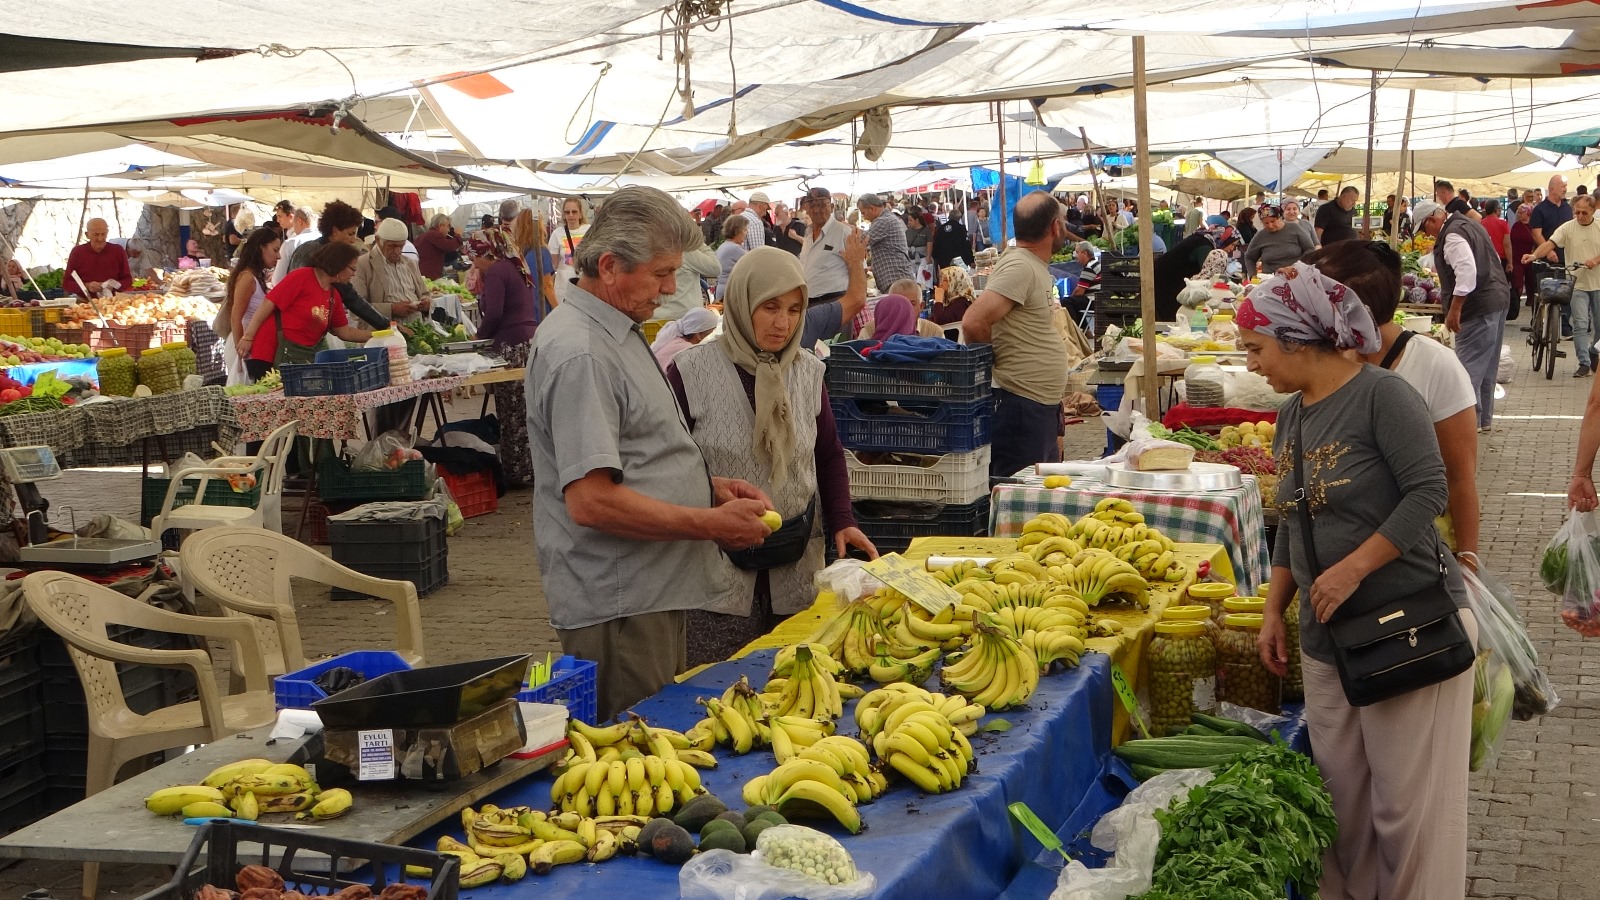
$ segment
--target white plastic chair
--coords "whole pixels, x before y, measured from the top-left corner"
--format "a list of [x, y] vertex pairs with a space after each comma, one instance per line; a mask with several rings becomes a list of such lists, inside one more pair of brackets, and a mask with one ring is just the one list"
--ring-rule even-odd
[[[158, 540], [167, 528], [191, 531], [225, 525], [251, 525], [281, 532], [281, 493], [288, 455], [292, 449], [299, 422], [291, 421], [274, 430], [263, 443], [257, 455], [249, 457], [226, 456], [218, 458], [209, 466], [184, 470], [179, 476], [171, 479], [160, 512], [151, 519], [152, 536]], [[256, 505], [251, 507], [209, 505], [205, 501], [207, 487], [212, 479], [254, 473], [261, 494]], [[196, 484], [193, 503], [175, 507], [178, 491], [188, 484]]]

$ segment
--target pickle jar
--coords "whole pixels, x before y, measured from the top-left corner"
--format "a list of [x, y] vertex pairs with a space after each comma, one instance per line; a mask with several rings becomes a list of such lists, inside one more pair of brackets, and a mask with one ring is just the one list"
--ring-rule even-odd
[[1154, 735], [1172, 735], [1191, 725], [1191, 715], [1196, 712], [1214, 714], [1217, 710], [1216, 650], [1205, 634], [1205, 626], [1199, 621], [1164, 621], [1156, 623], [1149, 653], [1151, 728]]
[[164, 343], [161, 348], [172, 354], [177, 366], [180, 384], [183, 378], [189, 375], [197, 374], [197, 358], [195, 353], [182, 341]]
[[1215, 357], [1208, 355], [1198, 355], [1191, 357], [1183, 375], [1185, 401], [1189, 407], [1217, 408], [1224, 406], [1224, 374]]
[[1302, 665], [1300, 646], [1300, 603], [1297, 592], [1291, 596], [1284, 611], [1285, 631], [1285, 641], [1287, 660], [1287, 676], [1284, 680], [1282, 693], [1284, 702], [1298, 702], [1304, 700]]
[[1206, 638], [1214, 643], [1221, 627], [1212, 617], [1210, 608], [1204, 605], [1196, 604], [1194, 605], [1170, 605], [1166, 607], [1161, 616], [1161, 621], [1184, 621], [1201, 623], [1205, 630]]
[[97, 372], [100, 394], [108, 396], [118, 396], [129, 397], [133, 396], [138, 380], [136, 364], [125, 348], [118, 347], [98, 350]]
[[1190, 585], [1187, 591], [1187, 603], [1205, 605], [1211, 610], [1214, 617], [1220, 618], [1222, 611], [1222, 605], [1225, 600], [1236, 595], [1237, 591], [1236, 586], [1223, 582], [1200, 582]]
[[1217, 644], [1218, 672], [1218, 687], [1221, 700], [1276, 715], [1281, 711], [1281, 679], [1267, 669], [1260, 656], [1257, 642], [1265, 619], [1261, 613], [1231, 613], [1224, 618]]
[[1259, 614], [1264, 613], [1265, 599], [1256, 597], [1232, 596], [1223, 601], [1221, 614], [1215, 616], [1215, 621], [1220, 625], [1226, 615], [1234, 613], [1252, 613]]
[[179, 391], [180, 387], [176, 357], [164, 349], [157, 348], [143, 352], [137, 361], [139, 383], [148, 387], [152, 393], [157, 395]]

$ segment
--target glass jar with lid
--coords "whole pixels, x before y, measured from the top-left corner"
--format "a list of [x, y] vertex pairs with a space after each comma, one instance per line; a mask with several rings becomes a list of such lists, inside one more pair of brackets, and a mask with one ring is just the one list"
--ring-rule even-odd
[[148, 387], [153, 394], [171, 393], [180, 390], [181, 385], [175, 355], [161, 348], [156, 348], [142, 352], [137, 361], [139, 383]]
[[1235, 585], [1224, 582], [1197, 582], [1188, 587], [1186, 593], [1188, 603], [1205, 605], [1214, 617], [1220, 618], [1222, 611], [1222, 605], [1225, 600], [1236, 595], [1237, 589]]
[[133, 396], [138, 380], [136, 362], [128, 353], [126, 348], [117, 347], [98, 350], [97, 372], [100, 394], [108, 396]]
[[1221, 613], [1214, 617], [1219, 624], [1226, 615], [1233, 613], [1254, 613], [1259, 614], [1264, 612], [1265, 602], [1263, 598], [1235, 596], [1223, 600]]
[[1207, 326], [1208, 338], [1213, 341], [1225, 344], [1236, 345], [1239, 337], [1239, 332], [1232, 313], [1220, 312], [1213, 316]]
[[1194, 712], [1213, 714], [1217, 711], [1217, 655], [1212, 643], [1205, 635], [1205, 627], [1200, 621], [1164, 621], [1156, 623], [1149, 653], [1151, 724], [1152, 735], [1173, 735], [1188, 727]]
[[1184, 621], [1197, 622], [1203, 625], [1207, 639], [1214, 642], [1220, 630], [1220, 626], [1212, 616], [1210, 608], [1202, 604], [1184, 605], [1170, 605], [1166, 607], [1161, 616], [1161, 621]]
[[1282, 680], [1267, 669], [1260, 656], [1257, 642], [1265, 619], [1261, 613], [1231, 613], [1224, 617], [1217, 643], [1218, 675], [1218, 689], [1220, 700], [1274, 714], [1281, 712], [1282, 696]]
[[1219, 408], [1224, 405], [1224, 373], [1213, 355], [1197, 355], [1192, 357], [1184, 372], [1184, 384], [1185, 402], [1191, 407]]

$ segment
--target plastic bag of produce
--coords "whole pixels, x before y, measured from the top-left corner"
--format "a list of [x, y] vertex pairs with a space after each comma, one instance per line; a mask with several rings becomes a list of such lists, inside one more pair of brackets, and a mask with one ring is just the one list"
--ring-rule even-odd
[[1094, 847], [1116, 854], [1103, 869], [1090, 869], [1074, 859], [1063, 870], [1049, 900], [1122, 900], [1147, 892], [1152, 884], [1161, 829], [1154, 817], [1155, 810], [1165, 809], [1187, 797], [1191, 789], [1210, 781], [1216, 776], [1208, 769], [1185, 769], [1165, 772], [1146, 781], [1128, 795], [1120, 806], [1102, 817], [1090, 835]]
[[414, 438], [410, 431], [399, 429], [384, 432], [358, 449], [353, 456], [350, 467], [351, 471], [377, 471], [399, 469], [405, 462], [422, 457], [414, 449]]
[[1547, 590], [1561, 596], [1561, 618], [1568, 626], [1587, 636], [1600, 636], [1600, 525], [1595, 522], [1594, 514], [1574, 511], [1546, 548], [1540, 562], [1540, 577]]
[[830, 836], [804, 826], [782, 825], [764, 830], [758, 838], [755, 852], [747, 856], [719, 849], [698, 854], [680, 868], [680, 899], [685, 900], [862, 900], [875, 894], [876, 882], [873, 874], [858, 871], [848, 851]]
[[1552, 710], [1560, 703], [1557, 694], [1539, 663], [1538, 654], [1527, 634], [1523, 621], [1516, 610], [1514, 597], [1509, 587], [1485, 568], [1477, 573], [1462, 569], [1470, 607], [1476, 619], [1479, 631], [1478, 642], [1480, 649], [1491, 651], [1495, 664], [1505, 666], [1515, 693], [1509, 708], [1511, 717], [1523, 722]]

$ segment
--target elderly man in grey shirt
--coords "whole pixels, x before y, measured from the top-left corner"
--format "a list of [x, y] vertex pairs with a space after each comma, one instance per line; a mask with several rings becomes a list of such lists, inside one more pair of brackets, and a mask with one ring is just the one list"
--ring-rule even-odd
[[534, 524], [540, 570], [551, 621], [566, 653], [598, 663], [599, 716], [607, 719], [671, 682], [685, 664], [685, 612], [712, 594], [717, 550], [758, 546], [770, 532], [760, 517], [772, 504], [760, 490], [743, 481], [711, 477], [639, 327], [676, 288], [675, 278], [684, 255], [704, 242], [692, 218], [666, 194], [653, 188], [630, 187], [607, 198], [577, 251], [572, 291], [541, 325], [530, 352], [526, 377], [528, 432], [535, 476]]

